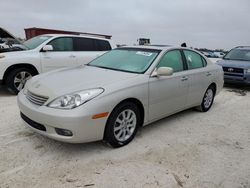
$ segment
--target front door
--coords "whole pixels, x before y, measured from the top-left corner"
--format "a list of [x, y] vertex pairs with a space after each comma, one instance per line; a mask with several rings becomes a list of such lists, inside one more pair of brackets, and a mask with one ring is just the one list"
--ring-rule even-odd
[[65, 67], [69, 67], [76, 66], [77, 58], [76, 60], [76, 55], [74, 51], [73, 44], [73, 39], [70, 37], [59, 37], [49, 42], [48, 45], [52, 45], [53, 47], [53, 51], [41, 52], [40, 51], [40, 55], [41, 61], [42, 71], [45, 72], [56, 69]]
[[188, 92], [189, 84], [189, 76], [187, 71], [185, 71], [184, 64], [180, 50], [173, 50], [166, 53], [163, 57], [159, 63], [156, 68], [163, 67], [171, 67], [174, 71], [173, 75], [169, 76], [151, 77], [149, 80], [149, 121], [152, 121], [174, 113], [181, 110], [185, 109], [187, 101]]

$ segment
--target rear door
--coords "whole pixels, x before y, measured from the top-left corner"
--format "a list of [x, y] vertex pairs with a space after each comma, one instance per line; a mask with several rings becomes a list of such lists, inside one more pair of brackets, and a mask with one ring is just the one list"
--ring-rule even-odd
[[172, 114], [185, 108], [186, 106], [188, 93], [189, 83], [189, 77], [184, 64], [182, 56], [180, 50], [173, 50], [166, 53], [160, 61], [156, 68], [163, 67], [169, 67], [173, 68], [174, 72], [171, 76], [150, 77], [149, 82], [149, 119], [150, 121], [164, 117], [164, 116]]
[[111, 48], [110, 45], [108, 41], [96, 39], [79, 37], [75, 37], [74, 40], [74, 46], [76, 53], [77, 60], [76, 63], [77, 65], [81, 65], [89, 63], [92, 60], [98, 57], [107, 51], [112, 49]]
[[201, 102], [203, 98], [204, 94], [206, 90], [210, 84], [213, 76], [213, 72], [208, 70], [206, 60], [199, 54], [194, 51], [190, 50], [183, 50], [183, 55], [184, 55], [188, 70], [190, 82], [189, 92], [187, 100], [187, 105], [188, 107], [192, 107], [195, 105], [199, 105]]
[[73, 41], [72, 37], [61, 37], [54, 39], [47, 44], [48, 45], [52, 45], [53, 47], [53, 51], [40, 52], [41, 63], [42, 67], [42, 71], [44, 72], [60, 68], [67, 67], [75, 66], [77, 61], [76, 56], [74, 50]]

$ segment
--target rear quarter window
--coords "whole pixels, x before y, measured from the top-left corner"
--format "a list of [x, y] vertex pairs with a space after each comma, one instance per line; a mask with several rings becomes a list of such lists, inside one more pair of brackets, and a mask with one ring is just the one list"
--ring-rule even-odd
[[99, 51], [107, 51], [111, 50], [111, 47], [109, 42], [104, 40], [96, 40], [96, 41], [98, 48]]

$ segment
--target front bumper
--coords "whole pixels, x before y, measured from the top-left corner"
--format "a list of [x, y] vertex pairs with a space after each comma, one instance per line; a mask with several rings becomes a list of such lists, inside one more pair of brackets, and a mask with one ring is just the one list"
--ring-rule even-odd
[[[30, 128], [34, 131], [38, 133], [53, 139], [60, 141], [72, 143], [81, 143], [102, 140], [103, 138], [105, 126], [108, 117], [97, 119], [92, 119], [92, 117], [96, 111], [95, 107], [85, 104], [77, 108], [70, 110], [63, 110], [51, 108], [44, 106], [38, 106], [30, 102], [23, 93], [22, 90], [18, 95], [18, 105], [20, 109], [21, 113], [34, 123], [44, 126], [46, 130], [42, 130], [37, 127], [32, 125], [29, 120], [24, 121], [25, 125]], [[73, 136], [62, 136], [57, 133], [56, 128], [68, 130], [72, 132]]]
[[226, 83], [239, 84], [250, 85], [250, 75], [237, 76], [224, 74], [224, 82]]

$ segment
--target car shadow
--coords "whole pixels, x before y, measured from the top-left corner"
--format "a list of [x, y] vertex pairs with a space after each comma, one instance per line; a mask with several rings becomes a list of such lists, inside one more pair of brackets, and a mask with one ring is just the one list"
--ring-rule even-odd
[[244, 96], [248, 94], [247, 93], [250, 91], [250, 87], [246, 85], [230, 84], [224, 84], [224, 89], [225, 89], [229, 92], [233, 92], [238, 95], [240, 96]]
[[8, 90], [6, 87], [2, 86], [0, 86], [0, 97], [15, 96], [9, 91]]
[[226, 88], [231, 89], [239, 89], [243, 90], [250, 91], [250, 86], [239, 84], [233, 84], [226, 83], [224, 84], [224, 88], [228, 89]]

